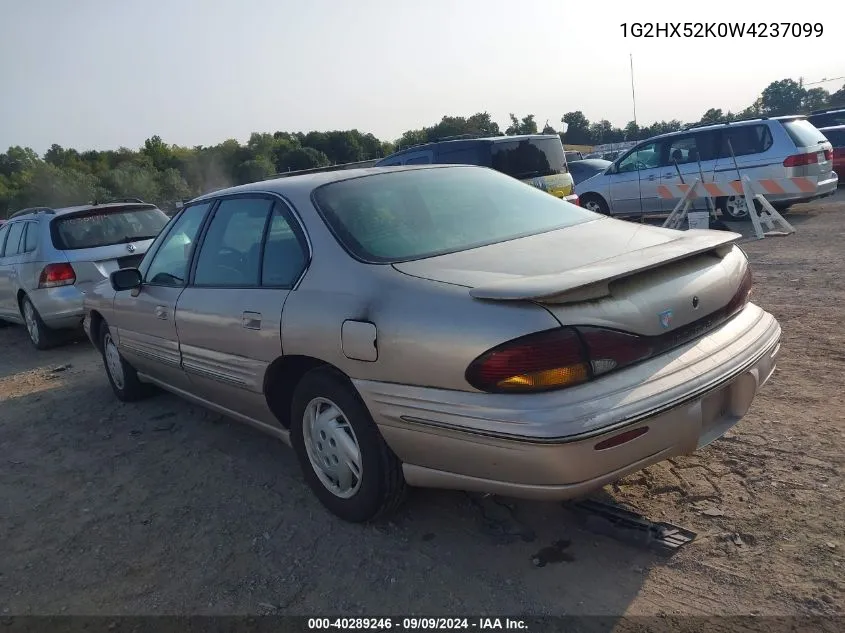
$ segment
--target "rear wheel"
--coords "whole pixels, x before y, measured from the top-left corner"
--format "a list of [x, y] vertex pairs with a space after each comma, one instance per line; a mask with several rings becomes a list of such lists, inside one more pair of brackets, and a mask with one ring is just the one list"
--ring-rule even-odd
[[118, 399], [124, 402], [133, 402], [149, 396], [152, 391], [152, 386], [141, 382], [138, 377], [135, 369], [123, 359], [111, 334], [107, 323], [103, 321], [100, 328], [100, 346], [109, 383]]
[[605, 200], [601, 197], [595, 194], [587, 194], [584, 196], [579, 198], [579, 203], [581, 207], [593, 212], [605, 215], [609, 215], [609, 208]]
[[365, 522], [390, 514], [402, 503], [406, 488], [400, 462], [387, 445], [363, 402], [345, 379], [334, 371], [319, 367], [307, 373], [296, 387], [291, 408], [291, 439], [306, 481], [324, 506], [342, 519], [352, 522]]
[[21, 300], [20, 307], [21, 312], [30, 340], [36, 349], [43, 350], [50, 348], [55, 343], [55, 335], [53, 331], [45, 325], [38, 312], [28, 297], [24, 296]]

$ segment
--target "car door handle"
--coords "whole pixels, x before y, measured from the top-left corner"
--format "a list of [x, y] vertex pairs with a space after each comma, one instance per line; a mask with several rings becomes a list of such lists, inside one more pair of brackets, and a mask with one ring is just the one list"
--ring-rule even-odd
[[261, 323], [262, 315], [259, 313], [245, 311], [242, 315], [242, 327], [247, 329], [261, 330]]
[[167, 307], [159, 305], [155, 307], [155, 316], [160, 319], [167, 320], [168, 316]]
[[656, 177], [652, 174], [653, 175], [649, 175], [648, 178], [649, 181], [654, 181]]
[[672, 178], [676, 177], [676, 174], [672, 173], [667, 173], [662, 175], [663, 178]]

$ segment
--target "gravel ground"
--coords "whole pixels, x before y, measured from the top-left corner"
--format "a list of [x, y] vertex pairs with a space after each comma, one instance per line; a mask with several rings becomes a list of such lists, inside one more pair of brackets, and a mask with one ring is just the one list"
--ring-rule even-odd
[[[656, 519], [673, 522], [698, 532], [698, 539], [670, 559], [588, 532], [562, 504], [515, 501], [439, 491], [415, 491], [400, 514], [389, 524], [359, 526], [342, 523], [326, 513], [303, 483], [292, 451], [253, 430], [164, 394], [138, 404], [122, 405], [112, 396], [98, 355], [86, 341], [36, 354], [18, 326], [0, 330], [0, 610], [10, 614], [398, 614], [406, 612], [437, 614], [842, 614], [845, 603], [845, 519], [842, 484], [845, 372], [841, 307], [845, 298], [845, 203], [840, 196], [798, 208], [790, 215], [798, 234], [747, 244], [755, 274], [754, 300], [778, 316], [785, 335], [779, 370], [754, 403], [751, 412], [730, 434], [697, 454], [652, 466], [601, 492]], [[532, 561], [539, 552], [555, 561], [539, 567]]]

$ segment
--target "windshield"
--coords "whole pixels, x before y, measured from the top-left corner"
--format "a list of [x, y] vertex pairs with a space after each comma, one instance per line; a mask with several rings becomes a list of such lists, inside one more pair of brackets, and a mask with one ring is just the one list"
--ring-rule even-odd
[[491, 143], [492, 160], [491, 165], [496, 170], [518, 179], [525, 179], [567, 172], [567, 165], [563, 146], [558, 136], [549, 138], [524, 138], [512, 141], [498, 141]]
[[597, 215], [490, 169], [465, 166], [451, 166], [384, 173], [327, 184], [315, 190], [313, 198], [320, 213], [341, 244], [356, 258], [370, 263], [387, 263], [405, 261], [464, 250], [561, 228], [596, 219]]
[[116, 207], [56, 218], [52, 224], [52, 235], [55, 248], [62, 250], [71, 250], [106, 246], [155, 238], [169, 220], [168, 216], [156, 207], [117, 208]]

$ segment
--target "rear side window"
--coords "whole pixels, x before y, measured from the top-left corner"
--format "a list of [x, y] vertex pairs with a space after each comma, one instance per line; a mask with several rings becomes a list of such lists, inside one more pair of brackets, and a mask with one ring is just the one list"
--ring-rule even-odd
[[488, 166], [490, 161], [484, 161], [480, 160], [481, 150], [482, 146], [478, 144], [460, 149], [456, 149], [440, 151], [437, 162], [443, 164], [463, 164]]
[[26, 222], [26, 230], [24, 240], [25, 245], [24, 246], [23, 252], [28, 253], [35, 251], [37, 245], [37, 241], [39, 225], [34, 222]]
[[8, 224], [0, 228], [0, 257], [4, 256], [4, 249], [6, 238], [8, 234], [9, 228]]
[[407, 159], [405, 163], [406, 165], [425, 164], [430, 164], [432, 159], [427, 155], [419, 156]]
[[824, 135], [833, 146], [838, 148], [845, 147], [845, 129], [837, 129], [835, 130], [820, 130]]
[[10, 225], [4, 256], [9, 257], [19, 253], [19, 246], [25, 225], [25, 222], [17, 222]]
[[168, 222], [169, 218], [158, 208], [150, 206], [129, 208], [121, 207], [94, 210], [65, 217], [59, 217], [52, 221], [51, 231], [54, 247], [59, 250], [70, 250], [101, 247], [155, 238]]
[[767, 125], [749, 125], [725, 128], [721, 132], [721, 146], [719, 156], [726, 159], [731, 156], [730, 148], [732, 148], [735, 156], [743, 156], [761, 153], [767, 151], [773, 144], [771, 132]]
[[825, 135], [806, 119], [798, 119], [796, 120], [784, 121], [782, 124], [788, 134], [797, 147], [805, 147], [816, 146], [817, 144], [825, 142]]

